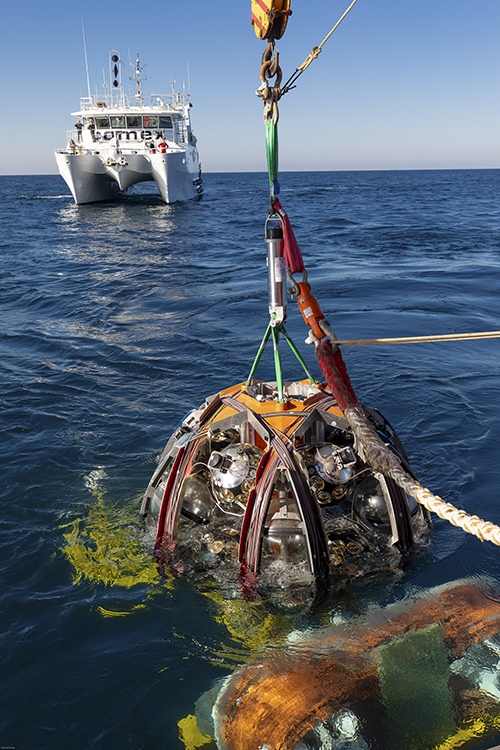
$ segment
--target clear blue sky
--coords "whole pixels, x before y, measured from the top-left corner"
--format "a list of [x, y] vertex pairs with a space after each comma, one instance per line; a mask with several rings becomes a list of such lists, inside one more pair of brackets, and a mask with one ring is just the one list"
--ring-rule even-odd
[[[458, 168], [500, 168], [500, 0], [360, 0], [325, 47], [321, 55], [301, 77], [297, 88], [283, 97], [280, 107], [280, 170]], [[138, 0], [63, 2], [56, 0], [26, 0], [20, 5], [5, 2], [2, 6], [0, 36], [3, 65], [3, 102], [0, 123], [0, 174], [33, 174], [56, 173], [53, 149], [65, 146], [66, 132], [75, 123], [70, 113], [78, 109], [79, 97], [87, 92], [81, 25], [84, 20], [92, 90], [101, 86], [103, 69], [108, 70], [108, 51], [118, 49], [126, 62], [138, 53], [147, 66], [144, 93], [169, 91], [172, 78], [180, 88], [190, 72], [193, 123], [205, 171], [257, 171], [266, 170], [261, 102], [255, 95], [264, 43], [256, 38], [250, 25], [250, 0], [208, 0], [144, 2]], [[349, 4], [349, 0], [292, 0], [293, 15], [279, 47], [285, 80], [323, 38]]]

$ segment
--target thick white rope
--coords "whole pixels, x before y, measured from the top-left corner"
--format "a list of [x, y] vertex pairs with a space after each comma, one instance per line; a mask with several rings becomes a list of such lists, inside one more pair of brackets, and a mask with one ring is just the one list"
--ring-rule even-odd
[[432, 513], [484, 541], [489, 541], [500, 547], [500, 527], [477, 516], [469, 514], [444, 501], [422, 486], [403, 469], [398, 458], [381, 440], [360, 406], [350, 406], [345, 409], [344, 413], [364, 454], [366, 461], [377, 471], [392, 478], [405, 493], [412, 496], [416, 501]]

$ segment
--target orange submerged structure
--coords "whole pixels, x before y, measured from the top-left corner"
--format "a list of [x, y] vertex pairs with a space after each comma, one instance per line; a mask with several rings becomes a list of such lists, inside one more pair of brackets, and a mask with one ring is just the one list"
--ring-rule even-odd
[[[297, 744], [314, 728], [347, 710], [357, 718], [359, 735], [368, 743], [354, 746], [374, 748], [452, 748], [464, 745], [468, 735], [462, 731], [462, 740], [455, 745], [449, 737], [482, 716], [482, 731], [488, 726], [500, 728], [500, 706], [497, 700], [462, 676], [448, 672], [448, 665], [462, 657], [471, 647], [500, 632], [500, 598], [488, 588], [468, 582], [458, 582], [382, 610], [378, 609], [369, 617], [320, 631], [294, 647], [269, 653], [256, 663], [243, 668], [228, 680], [218, 699], [215, 710], [217, 747], [232, 750], [291, 750], [315, 745]], [[397, 730], [391, 725], [391, 711], [397, 714]], [[396, 659], [400, 677], [394, 677]]]

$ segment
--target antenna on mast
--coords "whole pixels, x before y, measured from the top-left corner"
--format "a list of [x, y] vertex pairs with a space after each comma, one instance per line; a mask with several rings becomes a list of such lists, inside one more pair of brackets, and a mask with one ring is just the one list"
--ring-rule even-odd
[[[141, 75], [143, 71], [147, 66], [147, 64], [141, 67], [139, 58], [139, 54], [137, 53], [134, 69], [134, 78], [136, 90], [135, 98], [138, 104], [138, 105], [142, 105], [143, 100], [142, 95], [142, 83], [146, 80], [146, 76]], [[129, 64], [133, 65], [132, 63]]]
[[84, 53], [86, 73], [87, 85], [88, 94], [89, 100], [91, 97], [91, 91], [89, 74], [88, 61], [86, 43], [84, 27], [83, 19], [81, 19], [82, 35], [83, 39]]

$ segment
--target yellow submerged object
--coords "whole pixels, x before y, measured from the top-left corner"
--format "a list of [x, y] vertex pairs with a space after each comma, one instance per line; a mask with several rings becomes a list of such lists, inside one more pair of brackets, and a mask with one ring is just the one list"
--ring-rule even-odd
[[282, 37], [286, 28], [288, 17], [292, 12], [290, 9], [290, 0], [252, 0], [252, 16], [251, 20], [256, 36], [261, 39], [278, 39]]
[[208, 744], [213, 746], [211, 737], [202, 733], [198, 726], [196, 718], [194, 715], [190, 715], [178, 722], [179, 734], [180, 740], [184, 743], [186, 750], [198, 750]]

